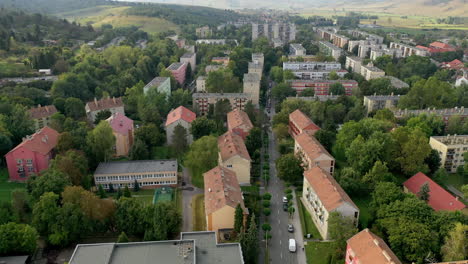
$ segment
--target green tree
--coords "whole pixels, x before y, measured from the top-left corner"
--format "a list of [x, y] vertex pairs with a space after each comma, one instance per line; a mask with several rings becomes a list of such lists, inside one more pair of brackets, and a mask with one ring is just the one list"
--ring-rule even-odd
[[73, 185], [86, 185], [85, 182], [88, 172], [88, 161], [83, 153], [73, 150], [69, 150], [65, 153], [57, 155], [51, 163], [51, 168], [61, 172], [69, 177]]
[[353, 219], [349, 217], [342, 216], [339, 212], [333, 212], [329, 215], [328, 222], [328, 226], [329, 238], [336, 240], [337, 252], [341, 252], [342, 255], [345, 250], [346, 246], [346, 241], [358, 232], [355, 222], [358, 219]]
[[398, 106], [403, 109], [407, 108], [410, 109], [423, 109], [431, 107], [440, 108], [446, 108], [455, 106], [457, 99], [452, 88], [449, 83], [441, 81], [434, 77], [432, 77], [427, 80], [421, 80], [415, 83], [408, 93], [400, 98]]
[[148, 216], [150, 216], [147, 221], [149, 226], [145, 233], [145, 240], [167, 240], [172, 239], [174, 235], [178, 234], [180, 230], [180, 226], [182, 222], [182, 218], [176, 207], [171, 203], [166, 202], [162, 202], [150, 207], [149, 210]]
[[32, 177], [28, 180], [27, 185], [28, 190], [30, 193], [33, 199], [38, 200], [43, 194], [48, 192], [52, 192], [58, 195], [63, 191], [65, 187], [71, 185], [71, 182], [69, 177], [60, 171], [52, 168], [50, 168], [47, 170], [42, 172], [40, 177]]
[[129, 238], [128, 237], [125, 233], [126, 232], [121, 232], [117, 240], [117, 243], [125, 243], [129, 242]]
[[135, 139], [138, 140], [142, 140], [149, 149], [150, 149], [155, 146], [160, 146], [165, 143], [165, 138], [158, 127], [154, 124], [153, 123], [149, 123], [142, 126], [138, 128], [135, 132]]
[[329, 93], [335, 95], [343, 95], [347, 92], [346, 91], [344, 87], [341, 83], [335, 83], [330, 86], [330, 88]]
[[394, 176], [390, 173], [385, 162], [377, 161], [375, 162], [375, 163], [371, 170], [366, 173], [363, 178], [363, 181], [369, 183], [372, 188], [374, 188], [377, 183], [387, 181], [393, 182], [395, 180]]
[[468, 232], [468, 226], [460, 223], [456, 223], [452, 230], [449, 233], [447, 237], [445, 237], [445, 242], [442, 247], [441, 252], [443, 256], [443, 261], [455, 261], [464, 260], [468, 258], [468, 247], [467, 249], [468, 242], [468, 238], [466, 235]]
[[203, 178], [202, 174], [211, 169], [217, 165], [218, 157], [218, 153], [217, 138], [214, 136], [205, 136], [193, 142], [189, 149], [184, 162], [185, 166], [189, 167], [192, 173], [193, 178], [192, 179], [194, 185], [201, 188], [203, 187]]
[[133, 191], [135, 192], [139, 192], [140, 188], [139, 184], [135, 178]]
[[262, 133], [260, 128], [256, 127], [255, 127], [251, 129], [245, 140], [245, 144], [251, 156], [253, 156], [254, 152], [260, 149], [262, 145], [262, 139], [261, 135]]
[[112, 113], [108, 110], [103, 110], [105, 111], [101, 111], [97, 113], [95, 119], [94, 124], [96, 125], [100, 123], [100, 121], [108, 119], [110, 116], [111, 118]]
[[281, 83], [283, 80], [283, 71], [282, 67], [277, 66], [273, 66], [270, 71], [271, 78], [277, 83]]
[[102, 121], [91, 131], [88, 133], [87, 140], [87, 145], [92, 156], [95, 162], [99, 162], [106, 161], [111, 157], [114, 151], [113, 148], [115, 145], [115, 136], [113, 135], [113, 131], [108, 122]]
[[464, 197], [468, 197], [468, 184], [462, 186], [462, 190], [464, 194]]
[[336, 71], [331, 71], [329, 75], [329, 79], [332, 80], [339, 80], [340, 78], [338, 74], [337, 75]]
[[255, 220], [255, 214], [253, 213], [250, 219], [250, 221], [248, 231], [241, 235], [241, 237], [240, 242], [243, 254], [244, 260], [247, 263], [257, 263], [258, 257], [258, 240], [257, 236], [258, 236], [257, 226]]
[[236, 207], [234, 218], [234, 230], [236, 233], [240, 233], [242, 228], [244, 225], [244, 214], [242, 209], [239, 203]]
[[70, 97], [65, 100], [65, 115], [74, 119], [79, 119], [85, 116], [86, 115], [85, 110], [85, 106], [83, 102], [79, 99], [77, 98]]
[[9, 105], [5, 102], [6, 105], [9, 109], [9, 111], [3, 112], [2, 119], [5, 129], [11, 133], [11, 140], [14, 146], [19, 143], [22, 142], [22, 138], [33, 133], [33, 130], [34, 124], [30, 117], [30, 115], [26, 107], [18, 104], [14, 105]]
[[136, 139], [130, 151], [129, 155], [132, 160], [145, 160], [149, 158], [150, 156], [147, 146], [141, 139]]
[[278, 84], [272, 88], [272, 95], [278, 102], [282, 102], [285, 99], [290, 96], [293, 96], [295, 93], [294, 89], [292, 89], [290, 85], [286, 83], [282, 83]]
[[422, 200], [426, 202], [428, 202], [428, 201], [430, 197], [429, 191], [430, 193], [430, 191], [428, 183], [424, 183], [421, 187], [418, 193], [418, 197]]
[[186, 150], [188, 146], [187, 135], [187, 131], [182, 125], [179, 124], [174, 128], [174, 132], [172, 136], [172, 147], [178, 157], [182, 156], [183, 154]]
[[130, 191], [128, 187], [128, 185], [126, 185], [124, 189], [123, 196], [124, 197], [131, 198], [131, 196], [132, 196]]
[[203, 116], [194, 120], [191, 125], [191, 134], [193, 135], [194, 139], [195, 140], [196, 140], [204, 136], [207, 136], [215, 132], [217, 128], [216, 122], [204, 116]]
[[143, 235], [145, 227], [144, 211], [142, 203], [136, 199], [128, 198], [123, 198], [118, 200], [117, 204], [117, 208], [114, 215], [115, 219], [116, 227], [120, 232], [124, 232], [131, 236], [139, 236]]
[[276, 163], [276, 167], [278, 172], [278, 177], [288, 182], [295, 183], [297, 183], [301, 181], [303, 177], [303, 173], [304, 171], [301, 165], [301, 160], [298, 159], [293, 153], [289, 153], [289, 154], [284, 155], [277, 159]]
[[[440, 168], [441, 164], [441, 159], [439, 154], [437, 150], [432, 149], [429, 156], [426, 158], [424, 162], [426, 163], [429, 169], [430, 174], [432, 174], [434, 173]], [[440, 182], [439, 184], [441, 184]]]
[[327, 130], [321, 129], [314, 134], [314, 136], [322, 145], [324, 147], [330, 152], [331, 152], [333, 145], [336, 139], [336, 135], [335, 132]]
[[6, 224], [0, 225], [0, 241], [2, 241], [0, 244], [0, 254], [13, 256], [14, 255], [25, 255], [33, 254], [37, 246], [37, 241], [39, 238], [37, 231], [32, 227], [25, 224], [20, 224], [11, 222]]
[[101, 184], [99, 184], [98, 189], [98, 196], [102, 199], [107, 197], [107, 196]]
[[208, 74], [206, 81], [206, 88], [207, 92], [214, 93], [236, 93], [241, 91], [242, 85], [238, 78], [233, 75], [232, 71], [225, 69], [220, 69], [222, 70], [213, 71]]
[[315, 90], [309, 87], [309, 88], [304, 89], [300, 94], [301, 97], [313, 97], [315, 94]]
[[428, 167], [424, 162], [426, 158], [430, 155], [431, 151], [431, 147], [429, 146], [428, 139], [424, 133], [420, 129], [416, 128], [411, 130], [406, 128], [397, 128], [392, 134], [393, 138], [397, 144], [397, 150], [395, 159], [399, 164], [403, 172], [407, 175], [412, 175], [420, 171], [424, 172], [428, 172]]
[[372, 196], [371, 207], [375, 209], [377, 209], [381, 207], [382, 206], [389, 204], [398, 200], [400, 200], [404, 199], [405, 195], [402, 191], [395, 183], [391, 182], [380, 182], [376, 184], [376, 185], [373, 192], [372, 191]]

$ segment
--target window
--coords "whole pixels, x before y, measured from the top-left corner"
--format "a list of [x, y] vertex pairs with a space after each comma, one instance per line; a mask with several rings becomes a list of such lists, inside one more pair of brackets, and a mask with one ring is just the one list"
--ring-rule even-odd
[[17, 164], [22, 164], [22, 159], [17, 159]]
[[26, 162], [28, 164], [32, 164], [32, 159], [27, 159]]
[[228, 168], [232, 168], [232, 164], [228, 165], [226, 167]]
[[28, 172], [34, 172], [34, 167], [28, 167]]

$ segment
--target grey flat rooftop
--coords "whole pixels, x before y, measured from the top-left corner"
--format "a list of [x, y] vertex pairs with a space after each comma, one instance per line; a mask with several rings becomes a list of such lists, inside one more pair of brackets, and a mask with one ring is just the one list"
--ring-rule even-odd
[[6, 257], [0, 257], [0, 263], [7, 264], [25, 264], [28, 258], [28, 256], [8, 256]]
[[249, 94], [243, 93], [193, 93], [191, 97], [195, 99], [200, 98], [250, 98]]
[[264, 54], [262, 53], [253, 53], [252, 56], [254, 58], [263, 58], [264, 56]]
[[377, 101], [395, 100], [399, 100], [400, 98], [400, 96], [398, 95], [373, 95], [371, 96], [364, 96], [364, 98], [366, 98], [370, 100]]
[[341, 50], [340, 48], [329, 42], [325, 41], [320, 41], [318, 42], [326, 46], [331, 49], [336, 50]]
[[145, 88], [153, 87], [161, 85], [161, 84], [171, 78], [167, 77], [155, 77], [153, 80], [146, 85], [145, 85], [144, 89]]
[[240, 245], [238, 243], [222, 244], [217, 244], [216, 237], [216, 233], [212, 232], [188, 232], [183, 234], [182, 232], [181, 239], [186, 240], [194, 240], [196, 249], [196, 263], [209, 264], [216, 264], [220, 263], [227, 264], [243, 264], [241, 249]]
[[260, 82], [260, 76], [256, 73], [246, 73], [248, 74], [244, 74], [244, 82]]
[[194, 53], [189, 52], [184, 54], [180, 57], [183, 58], [191, 58], [196, 54]]
[[299, 50], [304, 50], [306, 49], [302, 46], [303, 45], [298, 43], [289, 44], [292, 45], [290, 46], [297, 50], [301, 49]]
[[374, 66], [361, 66], [364, 68], [368, 69], [369, 71], [378, 72], [384, 72], [384, 71]]
[[248, 64], [248, 68], [256, 68], [254, 69], [262, 68], [263, 66], [262, 64], [253, 62], [249, 62]]
[[166, 69], [171, 70], [177, 70], [185, 63], [178, 62], [174, 62], [176, 63], [173, 63]]
[[127, 161], [105, 162], [101, 162], [97, 168], [94, 174], [96, 175], [107, 174], [114, 174], [137, 173], [154, 172], [173, 171], [177, 171], [177, 160], [143, 160], [139, 161]]
[[340, 66], [342, 65], [338, 62], [314, 62], [310, 61], [312, 62], [283, 62], [283, 65], [293, 65], [297, 64], [302, 65], [340, 65]]
[[346, 57], [354, 61], [358, 61], [361, 62], [362, 60], [362, 58], [355, 56], [348, 56]]
[[202, 75], [198, 77], [197, 80], [206, 80], [207, 77], [203, 75]]

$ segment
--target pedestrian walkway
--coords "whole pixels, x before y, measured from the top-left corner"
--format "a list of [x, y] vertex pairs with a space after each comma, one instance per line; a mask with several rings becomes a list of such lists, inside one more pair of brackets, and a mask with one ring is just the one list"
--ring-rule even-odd
[[294, 191], [293, 194], [293, 198], [295, 211], [294, 212], [292, 222], [296, 230], [295, 231], [295, 237], [298, 247], [297, 255], [297, 259], [298, 263], [302, 264], [302, 263], [306, 264], [306, 257], [304, 243], [304, 237], [300, 220], [298, 206], [300, 206], [296, 203], [301, 201], [298, 199], [296, 199], [296, 195]]

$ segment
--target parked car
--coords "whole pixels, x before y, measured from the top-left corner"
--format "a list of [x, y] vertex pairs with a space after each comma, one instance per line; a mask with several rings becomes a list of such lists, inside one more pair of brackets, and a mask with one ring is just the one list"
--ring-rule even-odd
[[283, 197], [283, 201], [282, 199], [283, 203], [286, 203], [287, 205], [288, 201], [288, 198], [284, 196]]
[[288, 232], [293, 233], [294, 231], [294, 226], [292, 224], [288, 224]]
[[289, 239], [289, 251], [294, 253], [295, 251], [296, 253], [296, 243], [295, 239]]
[[288, 204], [287, 203], [283, 203], [283, 210], [287, 212], [288, 210]]

